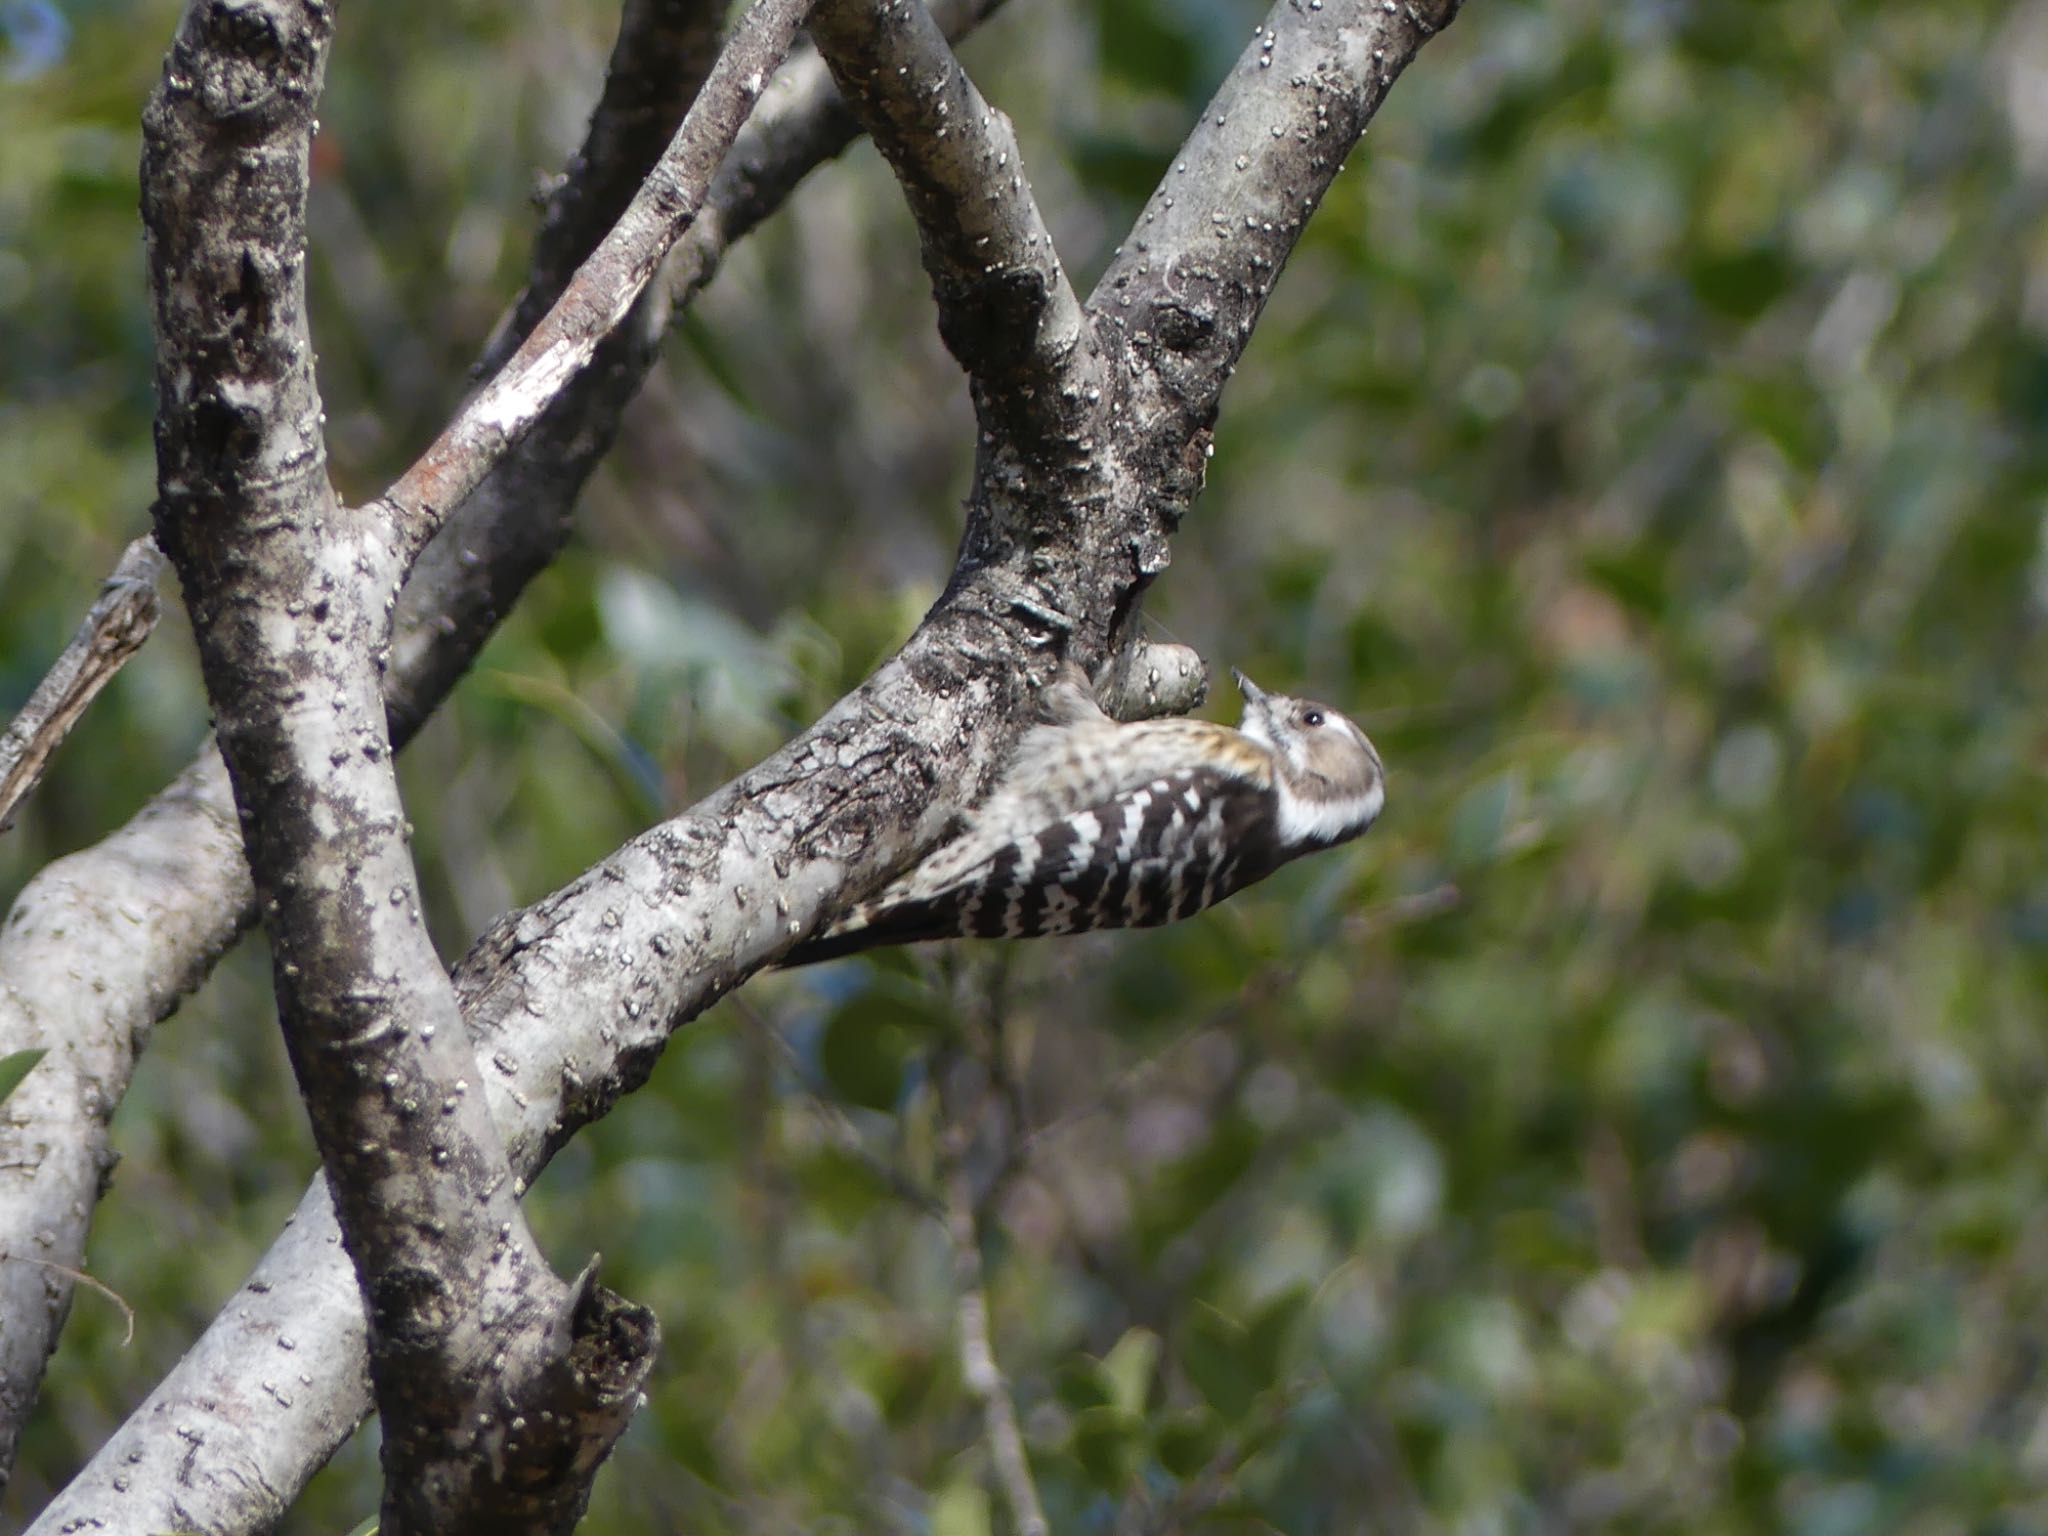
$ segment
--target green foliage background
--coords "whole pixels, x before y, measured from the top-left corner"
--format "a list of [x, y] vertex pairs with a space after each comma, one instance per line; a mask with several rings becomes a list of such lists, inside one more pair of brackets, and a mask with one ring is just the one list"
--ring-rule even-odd
[[[1358, 713], [1391, 766], [1392, 807], [1376, 832], [1178, 930], [771, 977], [679, 1036], [650, 1087], [558, 1159], [531, 1204], [561, 1268], [602, 1249], [610, 1282], [661, 1311], [665, 1361], [591, 1514], [597, 1531], [982, 1533], [1007, 1529], [956, 1363], [946, 1241], [890, 1184], [933, 1180], [933, 1067], [996, 1009], [1029, 1132], [995, 1116], [976, 1156], [1011, 1155], [986, 1216], [995, 1336], [1055, 1530], [2025, 1532], [2048, 1528], [2048, 1036], [2048, 783], [2048, 5], [2041, 0], [1476, 0], [1408, 76], [1309, 233], [1228, 396], [1209, 488], [1150, 607], [1162, 634]], [[681, 333], [584, 510], [577, 547], [531, 594], [404, 767], [440, 936], [451, 957], [498, 911], [541, 894], [797, 729], [907, 631], [948, 567], [972, 440], [961, 382], [937, 345], [904, 210], [863, 148], [736, 257]], [[370, 495], [446, 412], [524, 261], [534, 179], [562, 163], [597, 85], [614, 15], [597, 0], [362, 2], [345, 12], [323, 115], [312, 275], [337, 479]], [[138, 114], [175, 16], [162, 0], [0, 0], [0, 701], [23, 698], [148, 510], [150, 343], [135, 213]], [[273, 1233], [313, 1165], [252, 943], [158, 1034], [114, 1127], [124, 1160], [95, 1232], [91, 1267], [142, 1312], [136, 1341], [83, 1292], [6, 1507], [31, 1512], [178, 1356]], [[1091, 275], [1259, 12], [1240, 0], [1018, 0], [965, 55], [1019, 131], [1070, 264]], [[0, 856], [0, 895], [126, 818], [200, 740], [205, 704], [175, 619], [87, 719]], [[374, 1451], [365, 1438], [325, 1473], [286, 1530], [345, 1529], [375, 1504]]]

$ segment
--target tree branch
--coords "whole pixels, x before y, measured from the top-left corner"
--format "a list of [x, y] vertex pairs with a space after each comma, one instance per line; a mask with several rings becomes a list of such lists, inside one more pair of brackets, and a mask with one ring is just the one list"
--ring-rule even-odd
[[402, 531], [386, 508], [341, 509], [327, 483], [302, 286], [309, 151], [332, 19], [323, 0], [193, 0], [144, 120], [143, 202], [158, 345], [158, 542], [179, 572], [270, 938], [281, 1023], [370, 1319], [371, 1367], [384, 1429], [383, 1528], [396, 1533], [568, 1529], [587, 1502], [589, 1480], [625, 1423], [654, 1354], [653, 1318], [596, 1289], [591, 1273], [568, 1287], [550, 1272], [523, 1219], [495, 1119], [470, 1087], [478, 1072], [450, 981], [425, 931], [381, 690], [382, 653], [404, 565]]
[[[931, 843], [954, 807], [971, 801], [1024, 721], [1030, 684], [1050, 673], [1057, 651], [1100, 662], [1110, 635], [1164, 557], [1165, 537], [1198, 487], [1205, 416], [1198, 395], [1151, 392], [1142, 454], [1080, 455], [1074, 467], [1091, 494], [1069, 497], [1070, 480], [1004, 478], [1009, 465], [985, 451], [960, 569], [946, 597], [893, 663], [804, 737], [700, 807], [636, 839], [565, 891], [496, 926], [459, 970], [458, 988], [516, 1167], [524, 1171], [644, 1076], [667, 1033]], [[231, 1507], [250, 1498], [222, 1487], [245, 1472], [230, 1456], [262, 1455], [280, 1416], [230, 1424], [206, 1411], [197, 1419], [220, 1444], [199, 1458], [131, 1422], [44, 1521], [140, 1511], [142, 1466], [166, 1509], [185, 1510], [196, 1487]], [[215, 1402], [261, 1410], [261, 1352], [248, 1357], [213, 1347], [241, 1300], [153, 1399], [184, 1411]], [[298, 1423], [316, 1420], [348, 1387], [316, 1379], [288, 1414]], [[303, 1442], [273, 1460], [288, 1464], [271, 1487], [288, 1492], [311, 1451]], [[196, 1375], [201, 1356], [229, 1377]], [[264, 1305], [295, 1315], [274, 1288]], [[1104, 399], [1109, 421], [1129, 403]], [[1118, 322], [1140, 360], [1139, 337]]]
[[1103, 362], [1091, 346], [1081, 310], [1024, 175], [1021, 152], [1008, 117], [990, 106], [962, 70], [934, 17], [913, 0], [821, 0], [808, 28], [853, 112], [894, 170], [919, 230], [925, 267], [932, 280], [942, 336], [975, 385], [977, 408], [986, 429], [1033, 441], [1063, 430], [1076, 436], [1090, 406], [1086, 391], [1101, 399]]
[[[1028, 694], [1014, 667], [1019, 629], [999, 630], [974, 615], [978, 596], [935, 618], [875, 680], [775, 757], [682, 816], [642, 834], [569, 887], [494, 926], [455, 974], [487, 1098], [499, 1119], [519, 1189], [574, 1132], [644, 1080], [671, 1032], [943, 832], [956, 773], [977, 786], [992, 770]], [[288, 1233], [174, 1372], [39, 1519], [36, 1529], [51, 1533], [95, 1521], [136, 1529], [252, 1529], [289, 1502], [368, 1406], [361, 1370], [318, 1371], [362, 1348], [364, 1323], [323, 1188], [315, 1185]]]
[[1279, 0], [1208, 105], [1089, 300], [1090, 312], [1123, 332], [1140, 375], [1132, 404], [1141, 421], [1157, 417], [1171, 434], [1184, 417], [1206, 427], [1292, 247], [1399, 74], [1429, 39], [1453, 20], [1463, 0], [1323, 0], [1310, 7]]
[[648, 174], [625, 212], [578, 271], [561, 296], [490, 383], [460, 409], [447, 428], [380, 501], [400, 529], [406, 570], [451, 511], [462, 502], [517, 440], [541, 418], [573, 378], [591, 363], [601, 342], [626, 319], [680, 234], [702, 208], [710, 182], [775, 69], [782, 63], [811, 0], [753, 0], [662, 157]]
[[[0, 1049], [51, 1048], [52, 1056], [11, 1095], [0, 1121], [0, 1246], [74, 1268], [82, 1263], [90, 1219], [113, 1161], [106, 1130], [152, 1027], [194, 989], [254, 917], [253, 896], [224, 765], [211, 747], [120, 832], [47, 868], [25, 887], [0, 935]], [[403, 744], [452, 688], [524, 587], [561, 549], [575, 497], [613, 438], [620, 413], [651, 365], [664, 311], [648, 298], [533, 432], [494, 470], [422, 558], [401, 599], [386, 688], [394, 744]], [[749, 124], [672, 263], [674, 303], [679, 308], [707, 285], [728, 246], [763, 220], [817, 163], [839, 152], [857, 133], [814, 55], [794, 62]], [[8, 1467], [71, 1297], [61, 1268], [0, 1265], [0, 1476]], [[948, 28], [966, 30], [1001, 0], [944, 0]], [[578, 165], [583, 175], [606, 169], [588, 143]], [[343, 1397], [363, 1380], [359, 1356], [354, 1374], [337, 1379]], [[295, 1312], [288, 1306], [269, 1320], [289, 1336]], [[545, 286], [551, 276], [539, 260], [529, 286]], [[267, 1442], [250, 1454], [292, 1452]], [[314, 1466], [340, 1437], [323, 1440]]]
[[527, 286], [477, 366], [477, 377], [495, 374], [553, 308], [576, 271], [626, 212], [650, 170], [668, 149], [717, 61], [725, 6], [714, 0], [626, 0], [602, 91], [582, 145], [550, 195], [541, 228], [536, 235]]
[[148, 638], [160, 614], [156, 585], [164, 560], [150, 539], [141, 537], [129, 545], [67, 647], [0, 738], [0, 832], [7, 831], [22, 801], [35, 789], [51, 757], [95, 697]]

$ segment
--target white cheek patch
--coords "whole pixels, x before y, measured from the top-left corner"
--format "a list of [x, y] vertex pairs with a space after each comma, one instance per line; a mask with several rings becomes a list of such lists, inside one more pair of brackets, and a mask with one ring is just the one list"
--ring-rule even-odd
[[1359, 795], [1327, 800], [1309, 799], [1296, 795], [1283, 779], [1278, 785], [1277, 828], [1282, 845], [1289, 847], [1310, 843], [1328, 844], [1342, 841], [1364, 832], [1380, 814], [1385, 802], [1384, 781], [1376, 781]]

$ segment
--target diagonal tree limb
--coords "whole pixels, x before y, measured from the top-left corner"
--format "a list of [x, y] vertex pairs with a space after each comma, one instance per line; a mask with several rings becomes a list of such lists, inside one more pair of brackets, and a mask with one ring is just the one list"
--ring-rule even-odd
[[718, 58], [725, 6], [716, 0], [626, 0], [602, 91], [580, 150], [553, 189], [534, 246], [528, 283], [476, 367], [479, 378], [494, 374], [546, 316], [580, 266], [625, 213], [652, 167], [668, 149]]
[[156, 586], [164, 560], [148, 537], [132, 541], [67, 647], [0, 738], [0, 833], [8, 829], [22, 801], [34, 790], [54, 752], [96, 696], [147, 639], [160, 615]]
[[[777, 74], [712, 182], [701, 211], [679, 238], [657, 285], [646, 292], [628, 320], [601, 345], [592, 364], [570, 382], [532, 430], [499, 461], [421, 556], [399, 602], [389, 686], [394, 738], [402, 744], [454, 686], [513, 599], [566, 542], [574, 501], [615, 436], [621, 414], [651, 367], [665, 326], [709, 285], [729, 248], [774, 212], [814, 168], [840, 153], [860, 135], [816, 54], [800, 49]], [[932, 10], [949, 37], [962, 36], [999, 8], [1005, 0], [934, 0]], [[558, 292], [573, 272], [543, 267], [538, 251], [528, 291]], [[520, 333], [510, 319], [478, 368], [489, 369], [493, 354], [507, 355]], [[577, 166], [593, 166], [598, 141], [621, 142], [595, 121]], [[621, 48], [638, 28], [622, 26]], [[601, 231], [584, 231], [593, 245]]]
[[1140, 429], [1155, 421], [1170, 451], [1184, 417], [1208, 424], [1288, 255], [1392, 85], [1425, 43], [1455, 18], [1463, 0], [1327, 0], [1310, 6], [1276, 5], [1215, 94], [1087, 302], [1091, 313], [1123, 334], [1138, 376], [1131, 403]]
[[780, 65], [809, 7], [809, 0], [755, 0], [745, 25], [731, 37], [665, 152], [640, 185], [628, 207], [513, 355], [379, 502], [400, 532], [402, 569], [407, 571], [425, 544], [507, 451], [540, 420], [568, 383], [591, 363], [600, 344], [626, 320], [680, 234], [702, 208], [711, 181], [773, 73]]
[[1092, 346], [1084, 317], [1024, 173], [1021, 151], [1008, 118], [988, 104], [960, 66], [935, 18], [920, 5], [899, 0], [821, 0], [808, 28], [850, 107], [896, 174], [917, 226], [946, 344], [969, 374], [985, 432], [1033, 444], [1055, 434], [1079, 437], [1101, 397], [1107, 364]]
[[[394, 619], [393, 665], [387, 689], [394, 739], [402, 745], [453, 687], [511, 602], [566, 543], [574, 501], [593, 468], [611, 446], [619, 416], [652, 365], [669, 309], [660, 292], [645, 296], [534, 426], [462, 502], [415, 564]], [[520, 296], [504, 316], [471, 373], [484, 379], [497, 373], [558, 300], [577, 270], [622, 215], [649, 170], [668, 148], [715, 61], [724, 6], [716, 0], [625, 0], [604, 86], [579, 149], [551, 192]], [[740, 145], [765, 136], [787, 116], [771, 95], [742, 129]], [[690, 235], [718, 217], [725, 201], [716, 180]]]
[[[1138, 519], [1130, 554], [1139, 572], [1138, 593], [1168, 565], [1168, 537], [1203, 484], [1219, 402], [1287, 257], [1399, 74], [1427, 41], [1455, 18], [1463, 0], [1278, 0], [1205, 109], [1086, 303], [1101, 344], [1119, 358], [1116, 416], [1120, 473], [1112, 489], [1121, 516], [1149, 504], [1157, 515]], [[1123, 655], [1136, 643], [1135, 598], [1118, 616], [1112, 642]]]
[[[177, 780], [110, 838], [46, 867], [21, 894], [0, 934], [0, 1048], [57, 1047], [9, 1099], [0, 1122], [0, 1246], [77, 1268], [82, 1262], [91, 1216], [114, 1160], [106, 1130], [154, 1024], [171, 1013], [254, 919], [253, 894], [224, 765], [210, 745]], [[561, 549], [576, 496], [615, 434], [619, 415], [651, 365], [666, 304], [646, 297], [628, 334], [614, 338], [538, 426], [488, 478], [429, 549], [402, 595], [386, 688], [394, 744], [402, 745], [449, 692], [522, 589]], [[729, 245], [762, 221], [818, 162], [839, 152], [857, 133], [814, 55], [796, 61], [748, 126], [671, 264], [673, 302], [680, 308], [708, 283]], [[7, 1471], [72, 1295], [61, 1268], [0, 1264], [0, 1476]], [[264, 1340], [293, 1337], [300, 1311], [288, 1305], [269, 1315], [255, 1292], [242, 1314]], [[944, 0], [938, 9], [955, 32], [972, 27], [1001, 0]], [[233, 1466], [256, 1418], [222, 1440], [223, 1466]], [[262, 1484], [238, 1485], [229, 1506], [262, 1505]], [[353, 1345], [341, 1349], [362, 1381], [360, 1306]], [[296, 1446], [266, 1442], [249, 1454], [293, 1459]], [[310, 1432], [327, 1455], [331, 1426], [316, 1416]], [[601, 166], [586, 144], [584, 173]]]
[[[644, 834], [563, 891], [494, 927], [458, 970], [457, 987], [515, 1167], [524, 1173], [645, 1077], [668, 1034], [931, 843], [955, 807], [971, 801], [1024, 723], [1030, 682], [1050, 672], [1055, 650], [1099, 662], [1199, 483], [1201, 451], [1212, 414], [1161, 396], [1147, 413], [1144, 434], [1105, 435], [1095, 472], [1111, 490], [1089, 510], [1062, 505], [1057, 481], [1010, 493], [1036, 517], [1029, 540], [990, 534], [992, 499], [977, 492], [961, 567], [945, 598], [895, 660], [803, 737], [693, 810]], [[361, 1378], [314, 1375], [283, 1405], [264, 1389], [278, 1333], [291, 1329], [300, 1348], [334, 1255], [305, 1275], [274, 1257], [189, 1356], [38, 1527], [54, 1531], [77, 1520], [206, 1511], [205, 1529], [245, 1529], [258, 1501], [248, 1490], [258, 1468], [267, 1500], [287, 1500], [330, 1447], [319, 1444]], [[316, 1224], [304, 1218], [284, 1242], [299, 1261], [326, 1251]], [[1324, 3], [1353, 34], [1369, 24], [1363, 4]], [[1284, 3], [1270, 22], [1283, 36], [1316, 23]], [[174, 1423], [207, 1446], [203, 1456], [164, 1429]], [[317, 1313], [320, 1329], [349, 1326], [332, 1305]], [[1227, 205], [1232, 182], [1212, 190]]]
[[[452, 986], [424, 927], [380, 679], [390, 616], [406, 566], [402, 522], [390, 507], [341, 508], [327, 479], [303, 281], [310, 147], [333, 21], [325, 0], [192, 0], [144, 119], [142, 188], [157, 349], [157, 542], [178, 570], [267, 928], [281, 1024], [370, 1322], [370, 1368], [384, 1430], [382, 1527], [396, 1534], [569, 1529], [587, 1504], [590, 1479], [631, 1416], [659, 1337], [651, 1315], [596, 1287], [593, 1267], [571, 1286], [553, 1275], [525, 1222], [495, 1117], [471, 1087], [478, 1070]], [[756, 0], [740, 36], [773, 29], [782, 0]]]
[[[646, 375], [670, 316], [687, 308], [711, 281], [730, 246], [777, 209], [811, 170], [844, 150], [860, 133], [818, 57], [803, 49], [778, 72], [712, 183], [703, 208], [673, 249], [660, 280], [524, 439], [501, 460], [424, 552], [401, 598], [394, 639], [391, 697], [394, 736], [402, 743], [452, 688], [513, 598], [558, 553], [568, 534], [570, 513], [585, 481], [612, 443], [622, 411]], [[949, 38], [961, 37], [1000, 7], [1004, 0], [934, 0], [932, 12]], [[597, 126], [579, 161], [592, 164]], [[541, 288], [547, 280], [537, 272], [529, 286]]]

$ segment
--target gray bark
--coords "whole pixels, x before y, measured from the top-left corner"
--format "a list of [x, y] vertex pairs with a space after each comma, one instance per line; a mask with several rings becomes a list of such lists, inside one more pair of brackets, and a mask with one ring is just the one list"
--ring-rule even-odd
[[[523, 1181], [570, 1134], [643, 1079], [667, 1034], [923, 851], [984, 785], [1029, 715], [1030, 695], [1064, 657], [1131, 677], [1125, 634], [1144, 586], [1165, 567], [1169, 536], [1197, 492], [1219, 395], [1292, 241], [1399, 70], [1457, 6], [1325, 3], [1316, 9], [1282, 3], [1234, 70], [1072, 333], [1065, 329], [1056, 260], [1024, 243], [987, 274], [1019, 299], [998, 314], [1006, 344], [987, 343], [983, 317], [957, 313], [964, 294], [986, 293], [972, 272], [954, 289], [945, 254], [973, 221], [945, 195], [950, 154], [929, 115], [854, 93], [913, 195], [948, 339], [971, 368], [984, 442], [960, 565], [945, 596], [896, 659], [804, 736], [692, 811], [647, 832], [566, 889], [493, 927], [456, 971], [455, 989], [511, 1165]], [[180, 1369], [43, 1519], [40, 1530], [91, 1517], [118, 1529], [249, 1529], [287, 1501], [335, 1442], [323, 1439], [364, 1407], [359, 1372], [311, 1372], [285, 1406], [263, 1390], [279, 1349], [236, 1351], [215, 1337], [251, 1299], [245, 1291]], [[346, 1324], [314, 1303], [331, 1292], [340, 1255], [298, 1234], [318, 1228], [310, 1215], [287, 1241], [324, 1257], [297, 1268], [269, 1263], [257, 1302], [272, 1320], [314, 1318], [323, 1361], [347, 1353]], [[890, 45], [894, 5], [844, 20], [838, 67]], [[196, 1433], [179, 1409], [229, 1403], [257, 1419], [212, 1418]], [[1052, 391], [1017, 387], [1019, 357]]]
[[332, 23], [324, 1], [195, 0], [144, 119], [143, 201], [157, 333], [157, 539], [179, 572], [267, 932], [282, 1026], [368, 1316], [371, 1376], [384, 1430], [382, 1528], [395, 1533], [570, 1529], [580, 1516], [594, 1472], [629, 1419], [659, 1338], [652, 1316], [597, 1287], [592, 1268], [568, 1285], [551, 1273], [528, 1229], [451, 984], [424, 929], [381, 685], [392, 610], [412, 556], [440, 519], [432, 497], [464, 495], [631, 305], [689, 216], [808, 7], [805, 0], [756, 0], [640, 192], [509, 363], [395, 491], [364, 510], [340, 507], [328, 482], [302, 279], [310, 145]]
[[[9, 1099], [0, 1123], [0, 1254], [20, 1252], [47, 1262], [0, 1267], [0, 1474], [6, 1473], [72, 1296], [66, 1270], [81, 1267], [92, 1213], [114, 1161], [106, 1130], [154, 1024], [169, 1016], [255, 918], [254, 897], [224, 766], [210, 744], [173, 784], [109, 839], [48, 866], [22, 891], [0, 935], [0, 1051], [44, 1047], [52, 1052]], [[385, 687], [393, 743], [401, 747], [453, 687], [527, 583], [550, 563], [566, 539], [575, 498], [616, 434], [619, 417], [651, 365], [664, 319], [708, 285], [727, 248], [770, 214], [812, 168], [844, 148], [857, 133], [813, 55], [778, 75], [673, 256], [661, 292], [648, 295], [531, 432], [495, 467], [421, 559], [401, 598]], [[537, 252], [529, 290], [559, 293], [574, 273], [576, 241], [591, 249], [602, 235], [592, 201], [556, 253]], [[616, 176], [602, 149], [646, 142], [594, 124], [571, 178]], [[1000, 0], [952, 0], [939, 11], [954, 30], [970, 28]], [[676, 120], [687, 103], [688, 78], [667, 76]], [[629, 15], [620, 42], [645, 33]]]

